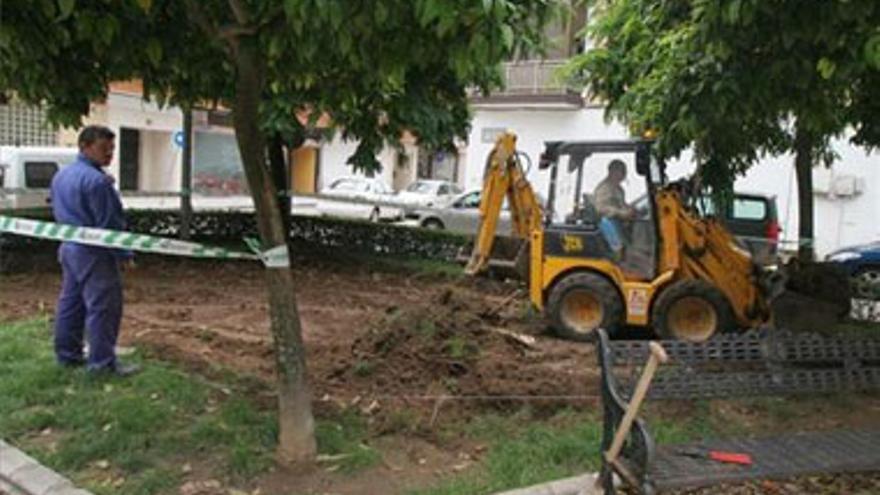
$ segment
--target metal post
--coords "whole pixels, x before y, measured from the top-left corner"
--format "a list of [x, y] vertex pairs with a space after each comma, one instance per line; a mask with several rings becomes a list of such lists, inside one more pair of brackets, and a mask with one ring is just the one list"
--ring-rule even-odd
[[181, 217], [181, 222], [180, 237], [188, 240], [191, 236], [191, 224], [193, 212], [192, 203], [192, 139], [193, 135], [192, 130], [192, 109], [188, 107], [183, 109], [183, 153], [181, 183], [181, 201], [180, 205]]

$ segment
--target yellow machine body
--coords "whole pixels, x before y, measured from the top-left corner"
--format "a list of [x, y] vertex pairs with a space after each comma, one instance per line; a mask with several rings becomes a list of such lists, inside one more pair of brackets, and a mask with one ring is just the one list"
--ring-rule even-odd
[[[628, 270], [612, 257], [598, 257], [591, 254], [587, 246], [590, 241], [579, 229], [549, 222], [516, 156], [516, 137], [509, 133], [501, 136], [488, 160], [481, 199], [481, 220], [472, 254], [466, 268], [467, 274], [476, 274], [491, 265], [498, 220], [505, 197], [509, 203], [513, 226], [512, 236], [520, 240], [527, 250], [527, 278], [531, 303], [540, 310], [546, 310], [555, 287], [573, 274], [585, 273], [594, 274], [605, 280], [596, 282], [612, 288], [623, 307], [622, 324], [629, 326], [652, 326], [652, 310], [659, 297], [671, 286], [681, 281], [692, 280], [708, 283], [723, 294], [739, 327], [751, 327], [767, 321], [770, 315], [769, 304], [759, 282], [757, 270], [748, 253], [738, 246], [732, 235], [718, 222], [711, 218], [702, 218], [684, 206], [682, 199], [674, 188], [659, 187], [653, 190], [652, 198], [656, 237], [653, 276], [647, 277]], [[613, 295], [602, 294], [607, 301]], [[685, 309], [669, 317], [684, 313]]]

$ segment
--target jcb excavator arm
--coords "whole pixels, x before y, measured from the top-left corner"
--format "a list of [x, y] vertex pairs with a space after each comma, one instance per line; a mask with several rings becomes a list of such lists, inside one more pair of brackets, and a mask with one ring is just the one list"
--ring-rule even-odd
[[531, 185], [526, 178], [516, 151], [516, 135], [508, 132], [499, 136], [493, 150], [488, 157], [481, 196], [480, 219], [473, 250], [465, 269], [465, 274], [474, 275], [485, 269], [489, 264], [496, 238], [499, 219], [505, 198], [507, 198], [511, 217], [513, 236], [527, 242], [532, 231], [541, 227], [543, 212]]

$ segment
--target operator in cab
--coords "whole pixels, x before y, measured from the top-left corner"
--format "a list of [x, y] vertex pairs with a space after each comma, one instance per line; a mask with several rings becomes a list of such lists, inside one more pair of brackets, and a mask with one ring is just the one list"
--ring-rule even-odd
[[616, 159], [610, 162], [608, 166], [608, 175], [595, 187], [593, 198], [596, 209], [599, 215], [603, 217], [619, 221], [630, 221], [634, 219], [636, 215], [636, 210], [625, 202], [625, 191], [621, 184], [626, 179], [627, 173], [627, 169], [626, 165], [623, 161]]

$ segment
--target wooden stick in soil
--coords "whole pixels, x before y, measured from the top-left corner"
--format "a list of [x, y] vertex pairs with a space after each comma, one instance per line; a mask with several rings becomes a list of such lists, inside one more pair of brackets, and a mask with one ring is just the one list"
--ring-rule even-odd
[[506, 307], [513, 301], [523, 293], [522, 289], [516, 289], [504, 299], [493, 308], [484, 314], [488, 317], [493, 317], [499, 314]]

